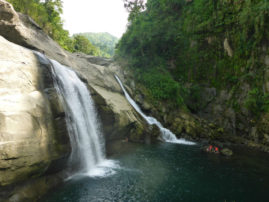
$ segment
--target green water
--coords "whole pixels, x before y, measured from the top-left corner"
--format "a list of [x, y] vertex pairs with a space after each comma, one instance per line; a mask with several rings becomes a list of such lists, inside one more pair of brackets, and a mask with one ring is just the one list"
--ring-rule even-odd
[[120, 167], [114, 168], [115, 174], [107, 177], [84, 177], [71, 180], [65, 183], [41, 200], [47, 202], [59, 202], [63, 201], [68, 202], [109, 201], [172, 201], [228, 201], [244, 202], [247, 201], [255, 202], [260, 201], [269, 201], [269, 162], [268, 155], [257, 154], [252, 151], [241, 152], [242, 154], [228, 158], [218, 155], [204, 153], [200, 150], [200, 146], [190, 146], [173, 144], [143, 145], [135, 145], [127, 143], [120, 143], [121, 150], [109, 158], [117, 161]]

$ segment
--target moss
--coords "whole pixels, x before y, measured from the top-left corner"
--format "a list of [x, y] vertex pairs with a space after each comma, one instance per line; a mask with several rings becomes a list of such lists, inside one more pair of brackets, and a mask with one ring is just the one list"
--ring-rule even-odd
[[217, 131], [218, 133], [223, 134], [224, 133], [224, 129], [222, 128], [218, 128]]
[[144, 140], [145, 134], [144, 136], [145, 131], [144, 127], [140, 124], [136, 122], [135, 122], [131, 124], [131, 128], [129, 136], [129, 140], [133, 142], [143, 142]]
[[256, 88], [255, 88], [250, 91], [249, 90], [248, 96], [245, 101], [245, 105], [248, 110], [250, 111], [257, 117], [263, 112], [268, 112], [269, 110], [269, 95], [260, 91], [260, 89]]

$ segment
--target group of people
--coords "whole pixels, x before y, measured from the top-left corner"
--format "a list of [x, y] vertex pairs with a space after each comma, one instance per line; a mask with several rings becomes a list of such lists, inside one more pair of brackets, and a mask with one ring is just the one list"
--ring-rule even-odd
[[207, 152], [217, 153], [218, 155], [219, 151], [219, 148], [215, 146], [209, 145], [206, 149]]

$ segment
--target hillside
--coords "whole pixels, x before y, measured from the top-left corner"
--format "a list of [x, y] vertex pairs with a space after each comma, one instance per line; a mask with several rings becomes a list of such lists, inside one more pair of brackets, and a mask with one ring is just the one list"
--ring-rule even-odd
[[[269, 50], [268, 46], [269, 32], [269, 2], [257, 0], [249, 1], [234, 1], [222, 0], [218, 1], [198, 0], [180, 0], [176, 1], [160, 0], [148, 0], [145, 12], [141, 7], [138, 13], [140, 4], [132, 8], [130, 3], [131, 16], [128, 29], [119, 42], [117, 49], [117, 59], [124, 64], [128, 63], [128, 67], [137, 83], [144, 88], [137, 89], [148, 102], [154, 105], [158, 109], [160, 105], [165, 107], [166, 111], [173, 112], [180, 110], [188, 111], [219, 127], [221, 131], [234, 137], [243, 137], [258, 143], [269, 145], [268, 127], [269, 97]], [[163, 115], [165, 110], [159, 110], [159, 114], [168, 125], [173, 125], [174, 116], [169, 119]], [[152, 109], [150, 113], [157, 113]]]
[[102, 33], [94, 33], [88, 32], [86, 33], [79, 33], [79, 35], [81, 35], [85, 37], [96, 47], [100, 49], [100, 53], [99, 55], [103, 57], [112, 57], [114, 54], [114, 50], [116, 45], [118, 41], [118, 38], [106, 32]]

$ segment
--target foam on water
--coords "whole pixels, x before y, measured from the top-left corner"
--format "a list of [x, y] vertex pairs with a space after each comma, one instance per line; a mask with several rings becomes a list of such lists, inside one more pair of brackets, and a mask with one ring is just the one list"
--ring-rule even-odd
[[92, 169], [86, 174], [90, 177], [107, 177], [115, 174], [117, 169], [120, 169], [120, 167], [117, 161], [110, 160], [107, 160], [103, 161], [99, 164], [93, 169]]

